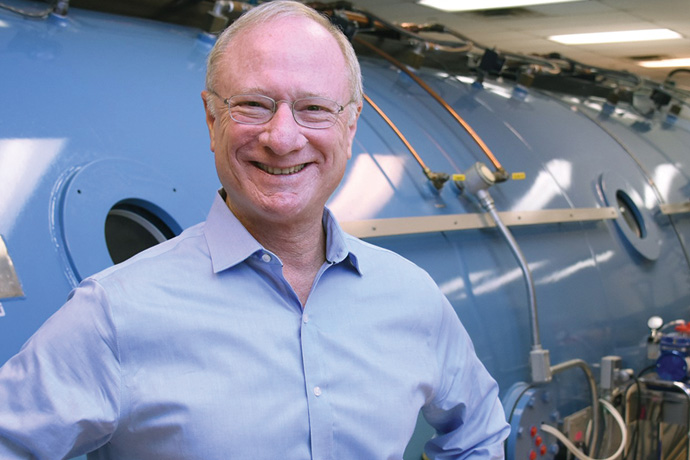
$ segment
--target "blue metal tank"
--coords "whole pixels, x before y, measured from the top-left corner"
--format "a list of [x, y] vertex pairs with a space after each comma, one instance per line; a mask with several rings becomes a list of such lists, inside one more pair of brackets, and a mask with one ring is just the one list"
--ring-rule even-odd
[[[5, 286], [0, 287], [0, 362], [5, 362], [62, 303], [79, 280], [125, 256], [131, 242], [118, 240], [118, 232], [138, 230], [144, 240], [162, 240], [204, 219], [218, 182], [208, 141], [200, 93], [204, 86], [205, 60], [213, 39], [198, 29], [71, 8], [68, 15], [32, 21], [0, 9], [1, 100], [0, 117], [0, 265]], [[602, 114], [603, 100], [583, 97], [575, 98], [533, 89], [517, 93], [515, 82], [496, 80], [475, 84], [473, 78], [426, 68], [415, 72], [473, 127], [511, 175], [509, 179], [490, 188], [491, 195], [524, 254], [534, 279], [541, 343], [554, 364], [577, 358], [596, 367], [604, 355], [620, 355], [624, 367], [640, 370], [651, 364], [645, 347], [648, 317], [685, 318], [690, 304], [689, 224], [690, 168], [687, 161], [690, 132], [686, 119], [670, 123], [661, 111], [652, 117], [639, 114], [630, 105], [620, 104], [613, 113]], [[479, 356], [499, 383], [503, 397], [517, 383], [530, 381], [530, 321], [527, 288], [523, 273], [505, 240], [475, 198], [448, 181], [440, 190], [432, 187], [408, 149], [370, 104], [365, 103], [348, 171], [329, 204], [346, 228], [371, 242], [392, 249], [426, 269], [448, 297], [472, 338]], [[366, 93], [387, 114], [432, 170], [458, 176], [486, 157], [472, 139], [433, 98], [407, 75], [379, 58], [361, 56]], [[405, 458], [418, 458], [429, 430], [420, 425]]]

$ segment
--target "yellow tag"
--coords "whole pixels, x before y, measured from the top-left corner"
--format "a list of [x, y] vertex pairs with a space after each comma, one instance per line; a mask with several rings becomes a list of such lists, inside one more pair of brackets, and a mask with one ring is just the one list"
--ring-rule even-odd
[[523, 172], [514, 172], [516, 173], [512, 173], [512, 179], [515, 180], [523, 180], [526, 178], [526, 174]]
[[458, 182], [465, 181], [466, 177], [464, 174], [454, 174], [452, 175], [452, 179], [454, 182]]

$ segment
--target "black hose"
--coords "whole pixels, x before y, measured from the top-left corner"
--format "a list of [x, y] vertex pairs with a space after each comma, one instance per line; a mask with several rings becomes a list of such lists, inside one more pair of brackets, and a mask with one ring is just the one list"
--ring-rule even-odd
[[677, 73], [683, 72], [687, 72], [690, 73], [690, 69], [684, 68], [677, 68], [679, 69], [675, 69], [670, 72], [669, 73], [666, 78], [668, 79]]
[[48, 8], [44, 10], [34, 12], [18, 8], [2, 3], [0, 3], [0, 9], [4, 9], [20, 15], [24, 17], [36, 19], [43, 19], [47, 17], [54, 11], [56, 4], [57, 3], [53, 4]]

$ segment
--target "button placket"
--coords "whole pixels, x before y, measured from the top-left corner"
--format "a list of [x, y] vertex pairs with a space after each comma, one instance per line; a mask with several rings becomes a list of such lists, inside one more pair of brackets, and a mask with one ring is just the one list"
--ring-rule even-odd
[[332, 459], [333, 439], [333, 415], [327, 396], [327, 384], [325, 384], [320, 353], [318, 328], [308, 312], [303, 312], [302, 317], [301, 339], [302, 347], [303, 368], [307, 394], [306, 393], [309, 416], [313, 458]]

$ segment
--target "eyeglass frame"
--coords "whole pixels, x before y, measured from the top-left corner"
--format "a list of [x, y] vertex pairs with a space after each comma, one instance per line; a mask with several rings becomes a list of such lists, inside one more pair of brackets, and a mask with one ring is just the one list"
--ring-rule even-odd
[[[310, 129], [326, 129], [330, 128], [336, 124], [340, 115], [344, 111], [345, 107], [355, 101], [351, 100], [343, 105], [334, 100], [320, 96], [311, 96], [297, 99], [293, 101], [285, 100], [276, 100], [268, 96], [256, 93], [246, 93], [238, 94], [225, 98], [218, 94], [215, 90], [208, 88], [208, 92], [223, 100], [223, 102], [227, 107], [230, 118], [235, 122], [239, 124], [254, 126], [262, 125], [271, 121], [277, 112], [279, 103], [283, 102], [289, 105], [294, 121], [300, 126]], [[338, 106], [338, 111], [334, 113], [335, 117], [333, 123], [328, 126], [318, 127], [305, 125], [297, 119], [294, 108], [295, 104], [301, 100], [316, 98], [326, 100], [334, 103]], [[233, 117], [230, 106], [230, 99], [239, 96], [259, 96], [273, 102], [273, 106], [271, 115], [267, 120], [254, 123], [237, 120]]]

